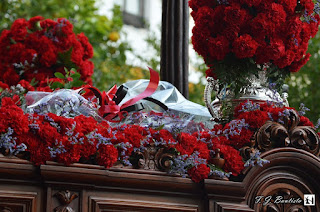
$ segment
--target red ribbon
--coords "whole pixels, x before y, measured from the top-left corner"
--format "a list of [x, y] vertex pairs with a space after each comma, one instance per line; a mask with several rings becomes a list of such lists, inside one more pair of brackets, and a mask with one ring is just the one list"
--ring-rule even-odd
[[[121, 105], [117, 105], [113, 99], [116, 93], [117, 89], [118, 89], [116, 85], [115, 85], [107, 92], [103, 91], [102, 93], [96, 88], [91, 86], [87, 86], [80, 90], [80, 91], [88, 89], [89, 90], [93, 92], [94, 94], [99, 100], [100, 107], [98, 111], [100, 116], [101, 116], [110, 121], [117, 122], [121, 121], [125, 116], [128, 112], [126, 111], [122, 111], [122, 109], [126, 108], [132, 105], [133, 105], [140, 100], [153, 94], [156, 90], [158, 86], [160, 78], [158, 73], [152, 69], [148, 67], [150, 72], [150, 78], [149, 83], [146, 89], [141, 93], [135, 97], [131, 99], [130, 99]], [[118, 116], [119, 116], [119, 120], [115, 121], [116, 120], [111, 120]], [[85, 94], [83, 95], [88, 98], [89, 96]]]

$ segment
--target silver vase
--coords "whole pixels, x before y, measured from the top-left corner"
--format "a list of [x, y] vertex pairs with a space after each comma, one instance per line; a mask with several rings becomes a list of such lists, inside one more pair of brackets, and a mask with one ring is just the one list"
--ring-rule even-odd
[[[219, 122], [227, 121], [234, 112], [234, 108], [241, 103], [249, 100], [253, 102], [259, 103], [263, 103], [270, 102], [277, 104], [281, 104], [285, 106], [289, 106], [287, 99], [288, 95], [286, 92], [283, 92], [281, 96], [275, 89], [270, 88], [267, 82], [267, 77], [265, 71], [259, 71], [258, 76], [253, 75], [248, 78], [249, 84], [242, 87], [238, 93], [239, 93], [235, 99], [235, 92], [232, 91], [225, 88], [219, 89], [219, 81], [211, 77], [207, 77], [207, 83], [205, 87], [204, 94], [204, 100], [207, 108], [212, 116], [214, 121]], [[214, 96], [214, 100], [212, 102], [212, 96]]]

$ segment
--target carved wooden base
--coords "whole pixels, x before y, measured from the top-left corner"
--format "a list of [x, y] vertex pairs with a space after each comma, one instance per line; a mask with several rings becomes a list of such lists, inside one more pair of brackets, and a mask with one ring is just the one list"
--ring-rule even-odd
[[[261, 167], [260, 166], [244, 169], [244, 178], [239, 182], [208, 179], [199, 184], [193, 183], [191, 179], [168, 175], [164, 172], [146, 169], [138, 169], [115, 167], [108, 170], [96, 165], [76, 164], [66, 167], [54, 162], [50, 162], [37, 168], [27, 161], [19, 159], [0, 157], [0, 212], [18, 212], [23, 211], [30, 212], [75, 211], [80, 212], [103, 211], [235, 211], [302, 211], [315, 212], [320, 211], [320, 183], [319, 179], [320, 173], [320, 158], [306, 151], [290, 147], [273, 149], [263, 153], [261, 157], [271, 162]], [[316, 195], [315, 206], [307, 206], [303, 204], [305, 194], [312, 194]], [[288, 202], [279, 202], [281, 200]]]

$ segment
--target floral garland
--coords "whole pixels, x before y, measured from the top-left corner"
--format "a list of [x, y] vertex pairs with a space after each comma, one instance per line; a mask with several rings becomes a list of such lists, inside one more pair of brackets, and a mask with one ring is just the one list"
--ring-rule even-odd
[[12, 25], [10, 30], [3, 30], [0, 36], [0, 88], [4, 89], [14, 85], [20, 84], [28, 90], [35, 90], [36, 86], [38, 91], [52, 91], [48, 85], [57, 82], [63, 83], [63, 77], [66, 73], [65, 69], [69, 70], [73, 69], [81, 74], [72, 78], [69, 76], [65, 79], [72, 80], [75, 78], [80, 79], [88, 84], [92, 84], [91, 76], [93, 73], [94, 64], [89, 60], [93, 55], [93, 49], [86, 36], [82, 33], [76, 35], [73, 31], [73, 26], [66, 18], [60, 18], [55, 21], [38, 16], [36, 16], [27, 21], [24, 19], [17, 19]]
[[[206, 71], [207, 76], [217, 78], [225, 83], [231, 83], [236, 80], [235, 76], [238, 78], [246, 72], [250, 72], [254, 74], [258, 71], [268, 68], [272, 74], [284, 75], [290, 72], [296, 72], [310, 59], [310, 54], [306, 53], [308, 46], [308, 40], [316, 35], [320, 21], [320, 11], [319, 0], [314, 4], [312, 0], [302, 0], [298, 1], [292, 0], [254, 0], [190, 0], [189, 5], [193, 11], [191, 14], [195, 21], [195, 25], [192, 31], [192, 43], [195, 49], [204, 59], [206, 63], [210, 68]], [[274, 74], [275, 70], [280, 70]]]
[[[175, 156], [172, 160], [172, 164], [169, 173], [177, 173], [183, 176], [189, 175], [193, 181], [199, 182], [213, 175], [222, 178], [240, 175], [245, 166], [256, 165], [262, 165], [268, 162], [259, 157], [259, 151], [253, 152], [252, 156], [248, 161], [244, 161], [240, 154], [240, 149], [250, 142], [255, 132], [269, 120], [281, 123], [283, 119], [294, 108], [280, 107], [267, 103], [261, 104], [246, 102], [239, 105], [235, 110], [235, 119], [225, 125], [218, 124], [212, 129], [207, 129], [201, 124], [190, 123], [186, 126], [186, 120], [177, 118], [173, 113], [161, 114], [153, 113], [145, 114], [137, 112], [129, 115], [126, 124], [119, 124], [112, 127], [108, 121], [97, 122], [94, 118], [81, 115], [71, 118], [67, 118], [50, 113], [44, 114], [27, 114], [16, 104], [20, 104], [19, 96], [13, 94], [13, 97], [3, 97], [0, 109], [0, 116], [4, 118], [0, 119], [0, 151], [6, 155], [22, 155], [36, 165], [44, 164], [48, 161], [55, 161], [68, 165], [76, 162], [97, 164], [109, 168], [120, 162], [125, 165], [130, 165], [133, 160], [137, 151], [143, 152], [152, 142], [159, 148], [164, 148], [168, 151], [173, 152]], [[221, 168], [215, 162], [215, 157], [218, 153], [226, 161]], [[300, 125], [313, 126], [309, 119], [300, 115]], [[146, 118], [153, 121], [146, 127], [140, 126], [141, 120]], [[163, 123], [166, 118], [171, 118], [170, 125]]]

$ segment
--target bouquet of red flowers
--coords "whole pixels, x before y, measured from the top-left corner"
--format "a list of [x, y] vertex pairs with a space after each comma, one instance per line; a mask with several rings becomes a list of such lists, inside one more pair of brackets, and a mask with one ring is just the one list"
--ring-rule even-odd
[[48, 84], [61, 79], [55, 79], [55, 73], [59, 72], [66, 75], [65, 70], [75, 69], [82, 76], [79, 78], [89, 84], [92, 84], [91, 76], [93, 73], [94, 64], [89, 60], [93, 55], [93, 49], [86, 36], [82, 33], [76, 35], [73, 31], [73, 25], [66, 19], [60, 18], [55, 21], [37, 16], [27, 21], [24, 19], [17, 19], [12, 25], [10, 30], [3, 30], [0, 37], [0, 84], [4, 87], [20, 84], [24, 87], [31, 89], [29, 82], [33, 85], [37, 83], [38, 90], [48, 90]]
[[189, 5], [193, 10], [191, 14], [195, 21], [195, 25], [193, 31], [192, 41], [195, 51], [199, 53], [204, 59], [206, 63], [210, 68], [207, 72], [207, 76], [215, 77], [225, 82], [232, 82], [236, 77], [243, 76], [246, 71], [254, 74], [259, 69], [265, 69], [274, 70], [279, 74], [296, 72], [310, 59], [310, 54], [306, 53], [308, 46], [308, 40], [316, 35], [320, 22], [319, 11], [320, 13], [319, 1], [315, 4], [310, 0], [230, 0], [190, 0]]

